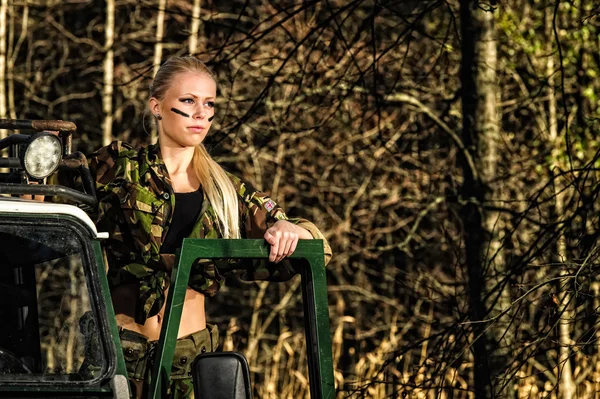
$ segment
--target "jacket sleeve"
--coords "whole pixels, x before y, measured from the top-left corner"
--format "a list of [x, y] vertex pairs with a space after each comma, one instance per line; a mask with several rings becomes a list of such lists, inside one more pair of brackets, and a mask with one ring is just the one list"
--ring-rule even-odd
[[[107, 146], [103, 147], [87, 156], [88, 166], [96, 185], [96, 190], [111, 182], [115, 177], [118, 154], [124, 150], [131, 150], [131, 145], [120, 141], [114, 141]], [[54, 182], [70, 187], [81, 188], [81, 179], [77, 172], [64, 169], [61, 169], [52, 177]]]
[[[131, 145], [120, 141], [114, 141], [107, 146], [103, 147], [87, 156], [88, 165], [92, 178], [94, 181], [97, 195], [99, 195], [100, 189], [111, 182], [114, 178], [117, 171], [117, 161], [119, 153], [124, 150], [131, 150]], [[49, 178], [48, 184], [57, 184], [83, 191], [83, 186], [80, 175], [77, 171], [64, 168], [59, 168], [59, 170]], [[50, 201], [60, 203], [66, 201], [54, 196]]]
[[[247, 183], [239, 181], [237, 185], [241, 200], [241, 221], [242, 229], [241, 233], [243, 238], [252, 238], [259, 239], [263, 238], [266, 230], [279, 220], [285, 220], [295, 224], [305, 229], [312, 235], [314, 239], [322, 239], [324, 246], [324, 258], [325, 264], [328, 264], [332, 256], [332, 252], [328, 242], [319, 229], [311, 222], [303, 218], [289, 218], [281, 207], [266, 194], [255, 189]], [[290, 278], [295, 274], [289, 260], [285, 260], [277, 264], [265, 261], [255, 263], [253, 270], [242, 275], [242, 279], [257, 280], [284, 281]]]
[[87, 156], [90, 171], [96, 183], [96, 189], [100, 189], [112, 181], [113, 181], [118, 172], [117, 161], [120, 152], [132, 150], [132, 148], [129, 144], [119, 141], [113, 141], [112, 143]]

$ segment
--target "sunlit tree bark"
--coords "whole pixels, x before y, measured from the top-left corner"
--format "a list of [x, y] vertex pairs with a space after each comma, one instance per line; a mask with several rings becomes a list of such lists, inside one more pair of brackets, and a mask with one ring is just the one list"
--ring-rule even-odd
[[[498, 211], [487, 210], [484, 214], [485, 227], [489, 242], [484, 254], [484, 264], [487, 270], [484, 276], [486, 280], [486, 306], [491, 324], [487, 330], [493, 389], [496, 398], [513, 398], [515, 394], [514, 376], [510, 369], [514, 353], [515, 324], [513, 318], [512, 302], [510, 288], [510, 273], [504, 251], [505, 217]], [[481, 29], [480, 43], [476, 44], [479, 53], [476, 57], [478, 75], [475, 79], [479, 80], [478, 86], [481, 90], [480, 98], [482, 103], [478, 106], [479, 120], [480, 151], [478, 156], [480, 164], [481, 178], [488, 192], [489, 199], [497, 200], [505, 198], [504, 182], [498, 180], [501, 145], [501, 117], [498, 106], [498, 101], [501, 91], [498, 86], [497, 69], [497, 34], [495, 19], [495, 14], [492, 10], [484, 11], [480, 9], [477, 16]]]
[[[571, 355], [572, 337], [571, 327], [575, 316], [572, 303], [573, 299], [570, 290], [570, 278], [561, 279], [558, 295], [558, 312], [559, 316], [558, 333], [558, 339], [559, 347], [556, 374], [559, 387], [560, 397], [564, 399], [573, 399], [576, 391], [570, 357]], [[548, 53], [546, 71], [548, 78], [548, 130], [552, 153], [550, 168], [551, 172], [570, 167], [566, 165], [561, 165], [565, 147], [562, 143], [562, 139], [558, 133], [558, 117], [556, 93], [555, 89], [556, 81], [555, 77], [556, 71], [553, 52], [553, 13], [552, 8], [546, 8], [545, 12], [546, 28], [545, 34], [548, 39]], [[556, 256], [554, 260], [561, 268], [560, 276], [568, 276], [569, 255], [564, 230], [559, 230], [556, 246]], [[554, 184], [555, 206], [554, 212], [558, 222], [565, 220], [565, 200], [569, 191], [569, 187], [563, 187], [563, 179], [556, 179]]]
[[[8, 24], [9, 28], [6, 56], [6, 68], [7, 92], [7, 114], [10, 118], [15, 119], [14, 100], [14, 86], [12, 66], [11, 61], [13, 57], [15, 41], [14, 37], [15, 33], [16, 17], [15, 4], [11, 3], [8, 8], [9, 20]], [[26, 3], [25, 7], [27, 7]]]
[[7, 68], [8, 74], [7, 78], [8, 88], [8, 103], [10, 118], [17, 119], [17, 110], [15, 100], [14, 83], [15, 85], [14, 76], [14, 70], [18, 54], [26, 38], [29, 22], [29, 6], [28, 2], [24, 2], [21, 23], [21, 30], [17, 41], [14, 45], [8, 62]]
[[[155, 76], [159, 69], [161, 64], [162, 56], [163, 45], [162, 43], [164, 31], [165, 12], [166, 4], [166, 0], [159, 0], [159, 8], [157, 16], [157, 22], [155, 40], [153, 63], [153, 76]], [[157, 132], [156, 127], [154, 124], [152, 128], [151, 138], [151, 142], [155, 142], [157, 139]]]
[[[7, 35], [6, 31], [7, 25], [7, 16], [8, 0], [1, 0], [0, 5], [0, 118], [7, 118], [6, 76], [7, 46]], [[0, 138], [6, 137], [6, 130], [0, 130]]]
[[115, 4], [115, 0], [107, 0], [106, 5], [105, 41], [104, 77], [103, 106], [104, 117], [102, 141], [103, 145], [108, 145], [112, 140], [113, 109], [112, 104], [113, 99], [114, 83], [114, 28]]
[[189, 45], [189, 51], [190, 55], [196, 54], [197, 50], [199, 29], [201, 20], [200, 18], [201, 12], [201, 0], [194, 0], [192, 14], [192, 21], [190, 34]]

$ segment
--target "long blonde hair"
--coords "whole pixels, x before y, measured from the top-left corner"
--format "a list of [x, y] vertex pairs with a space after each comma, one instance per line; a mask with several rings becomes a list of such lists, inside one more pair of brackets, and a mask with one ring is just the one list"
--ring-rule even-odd
[[[221, 166], [211, 158], [204, 145], [200, 144], [195, 148], [192, 160], [192, 166], [218, 219], [218, 226], [224, 238], [240, 238], [238, 203], [236, 190], [231, 180]], [[193, 72], [203, 74], [215, 80], [213, 72], [201, 61], [194, 57], [170, 57], [159, 69], [150, 87], [150, 96], [162, 101], [176, 75], [186, 72]]]

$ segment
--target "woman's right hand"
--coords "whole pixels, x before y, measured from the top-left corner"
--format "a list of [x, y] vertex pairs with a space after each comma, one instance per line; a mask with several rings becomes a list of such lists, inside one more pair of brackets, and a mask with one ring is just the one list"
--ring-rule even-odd
[[[24, 194], [19, 197], [23, 199], [38, 201], [39, 202], [44, 202], [45, 199], [45, 195], [35, 195]], [[38, 182], [28, 182], [28, 184], [38, 184]]]

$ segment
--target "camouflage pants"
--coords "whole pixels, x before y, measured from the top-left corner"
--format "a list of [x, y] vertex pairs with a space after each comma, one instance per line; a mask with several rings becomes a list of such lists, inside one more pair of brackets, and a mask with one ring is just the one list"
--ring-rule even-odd
[[[207, 324], [207, 328], [181, 338], [177, 340], [171, 373], [171, 384], [169, 388], [169, 398], [173, 399], [194, 398], [191, 369], [191, 365], [196, 356], [203, 353], [216, 351], [218, 343], [218, 330], [216, 326]], [[120, 329], [120, 338], [131, 387], [135, 398], [141, 398], [145, 396], [145, 391], [148, 387], [144, 380], [149, 381], [148, 377], [151, 372], [157, 341], [149, 341], [144, 335], [128, 330]]]

